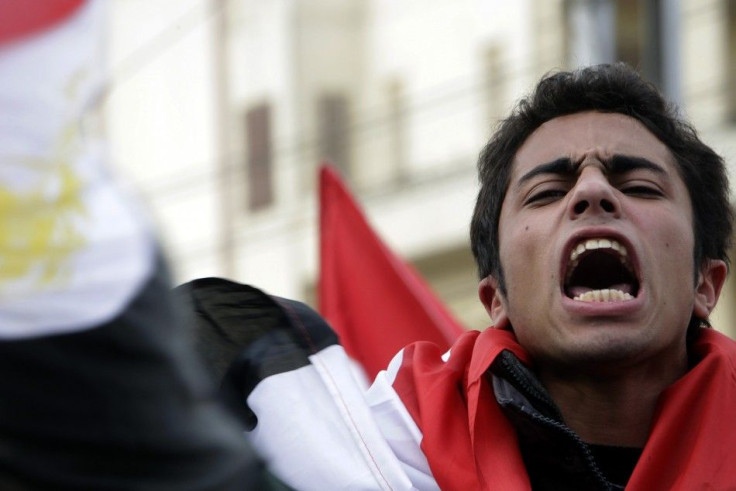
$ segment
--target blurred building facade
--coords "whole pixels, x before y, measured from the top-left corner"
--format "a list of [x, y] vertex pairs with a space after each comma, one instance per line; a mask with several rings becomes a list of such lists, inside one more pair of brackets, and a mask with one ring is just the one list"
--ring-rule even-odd
[[[489, 323], [476, 295], [477, 277], [469, 250], [468, 227], [477, 188], [475, 165], [477, 155], [499, 118], [546, 72], [591, 63], [624, 60], [636, 66], [680, 105], [707, 141], [732, 163], [736, 157], [733, 139], [736, 128], [736, 1], [732, 0], [275, 0], [224, 0], [172, 1], [116, 0], [111, 3], [110, 53], [111, 85], [106, 102], [106, 119], [113, 162], [143, 196], [162, 234], [178, 281], [217, 275], [253, 284], [275, 294], [313, 302], [318, 270], [316, 171], [321, 160], [333, 161], [354, 191], [375, 228], [393, 249], [417, 267], [466, 327], [483, 328]], [[713, 323], [733, 327], [735, 291], [729, 282]]]

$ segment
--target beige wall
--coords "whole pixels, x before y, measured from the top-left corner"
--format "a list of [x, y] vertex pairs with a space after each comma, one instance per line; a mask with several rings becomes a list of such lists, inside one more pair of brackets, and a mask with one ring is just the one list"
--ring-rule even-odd
[[[417, 265], [460, 319], [475, 329], [488, 323], [477, 299], [475, 270], [469, 258], [468, 225], [476, 191], [475, 160], [494, 123], [543, 73], [565, 67], [564, 0], [351, 0], [156, 0], [114, 0], [110, 33], [111, 72], [128, 71], [116, 79], [106, 107], [113, 161], [142, 193], [161, 230], [179, 281], [201, 276], [226, 274], [283, 296], [304, 298], [318, 271], [315, 188], [317, 100], [321, 93], [341, 92], [350, 100], [351, 165], [348, 178], [372, 223], [392, 249]], [[726, 118], [728, 58], [726, 0], [664, 0], [680, 13], [679, 45], [683, 110], [695, 123], [705, 140], [725, 156], [732, 173], [736, 162], [736, 127]], [[246, 205], [243, 113], [264, 99], [273, 102], [274, 206], [252, 213]], [[721, 330], [736, 324], [736, 287], [728, 283], [713, 321]], [[232, 272], [223, 271], [223, 237], [230, 237], [234, 255]], [[214, 56], [222, 48], [225, 54], [224, 70], [217, 72]], [[224, 43], [218, 44], [221, 26], [216, 15], [225, 15]], [[227, 106], [223, 114], [217, 103], [223, 89]], [[223, 209], [229, 216], [229, 226], [222, 225]], [[223, 180], [231, 187], [223, 200]]]

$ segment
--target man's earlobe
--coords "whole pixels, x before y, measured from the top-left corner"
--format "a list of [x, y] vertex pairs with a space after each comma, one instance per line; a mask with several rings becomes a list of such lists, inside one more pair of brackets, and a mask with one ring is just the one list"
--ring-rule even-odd
[[705, 265], [701, 268], [695, 293], [694, 312], [695, 316], [706, 320], [717, 303], [719, 296], [727, 275], [727, 267], [724, 261], [712, 259], [706, 261]]
[[498, 285], [498, 281], [490, 275], [480, 281], [478, 289], [479, 297], [491, 319], [494, 328], [506, 328], [509, 323], [507, 312], [506, 301]]

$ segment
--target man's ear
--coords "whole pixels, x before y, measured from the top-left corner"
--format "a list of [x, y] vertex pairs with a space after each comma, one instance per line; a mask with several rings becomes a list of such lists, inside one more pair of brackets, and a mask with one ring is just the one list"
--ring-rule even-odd
[[503, 295], [499, 287], [498, 281], [491, 274], [480, 281], [478, 289], [479, 297], [491, 319], [494, 328], [506, 328], [509, 324], [507, 312], [506, 300]]
[[706, 261], [699, 274], [698, 281], [695, 292], [694, 313], [696, 317], [703, 319], [707, 319], [717, 302], [719, 297], [727, 275], [727, 267], [724, 261], [712, 259]]

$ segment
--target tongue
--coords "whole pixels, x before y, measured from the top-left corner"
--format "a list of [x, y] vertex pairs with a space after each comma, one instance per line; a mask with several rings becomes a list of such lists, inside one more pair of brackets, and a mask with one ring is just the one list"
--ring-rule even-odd
[[[587, 286], [578, 285], [570, 286], [565, 290], [570, 298], [573, 298], [593, 290], [595, 289]], [[616, 290], [633, 295], [632, 285], [628, 283], [620, 283], [607, 286], [606, 289]]]

